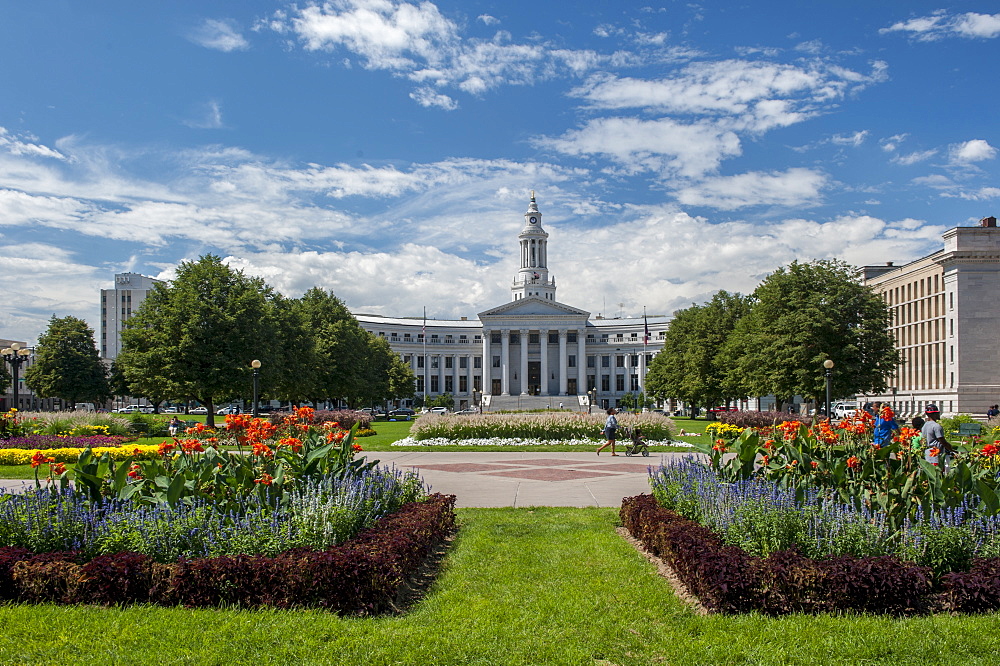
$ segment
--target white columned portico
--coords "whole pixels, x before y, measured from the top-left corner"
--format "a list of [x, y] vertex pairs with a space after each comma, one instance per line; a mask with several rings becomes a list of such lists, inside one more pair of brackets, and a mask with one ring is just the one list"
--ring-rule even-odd
[[520, 395], [528, 395], [528, 347], [529, 333], [528, 329], [519, 329], [520, 353]]
[[577, 395], [581, 394], [586, 391], [586, 328], [580, 328], [577, 333]]
[[509, 347], [509, 329], [501, 329], [501, 395], [506, 396], [510, 396]]
[[568, 372], [567, 343], [568, 331], [565, 329], [559, 329], [558, 333], [559, 347], [558, 355], [559, 363], [559, 395], [566, 395], [568, 391]]
[[543, 328], [539, 330], [540, 351], [540, 395], [545, 396], [549, 396], [549, 380], [548, 357], [548, 336], [549, 332], [547, 328]]

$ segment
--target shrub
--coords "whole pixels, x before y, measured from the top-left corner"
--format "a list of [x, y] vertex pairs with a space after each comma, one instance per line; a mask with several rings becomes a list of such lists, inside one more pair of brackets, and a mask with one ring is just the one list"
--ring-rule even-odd
[[[553, 440], [600, 439], [606, 416], [602, 414], [586, 414], [559, 412], [537, 413], [461, 415], [444, 415], [426, 414], [421, 416], [410, 430], [410, 436], [417, 440], [440, 438], [455, 440], [499, 438]], [[670, 419], [656, 413], [620, 414], [617, 419], [621, 427], [640, 427], [645, 437], [652, 441], [669, 440], [674, 425]]]
[[764, 412], [744, 410], [736, 411], [720, 412], [717, 416], [719, 423], [745, 428], [761, 428], [772, 427], [785, 422], [796, 421], [811, 425], [813, 418], [785, 412], [771, 411]]

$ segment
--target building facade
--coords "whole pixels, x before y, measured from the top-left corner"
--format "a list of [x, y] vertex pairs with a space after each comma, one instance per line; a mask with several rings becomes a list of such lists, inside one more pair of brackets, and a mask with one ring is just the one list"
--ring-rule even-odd
[[100, 353], [103, 358], [114, 360], [121, 351], [121, 334], [124, 324], [145, 298], [154, 285], [162, 281], [136, 273], [115, 274], [115, 288], [101, 290], [101, 322]]
[[542, 215], [532, 194], [517, 243], [519, 269], [511, 284], [511, 302], [479, 312], [476, 319], [463, 318], [450, 321], [354, 314], [362, 327], [375, 335], [385, 338], [417, 377], [416, 393], [420, 396], [453, 395], [456, 410], [481, 405], [486, 409], [524, 409], [545, 407], [575, 409], [595, 405], [603, 407], [617, 406], [624, 394], [644, 392], [646, 370], [654, 355], [662, 349], [668, 317], [607, 319], [559, 302], [556, 297], [556, 282], [548, 268], [548, 234], [542, 226]]
[[989, 406], [1000, 402], [1000, 323], [996, 301], [1000, 288], [1000, 233], [994, 217], [983, 218], [978, 227], [956, 227], [945, 232], [943, 249], [905, 265], [866, 266], [861, 270], [865, 284], [882, 297], [892, 314], [891, 329], [902, 357], [888, 391], [883, 395], [867, 397], [892, 402], [902, 416], [921, 414], [927, 404], [936, 404], [945, 415], [960, 413], [983, 415]]

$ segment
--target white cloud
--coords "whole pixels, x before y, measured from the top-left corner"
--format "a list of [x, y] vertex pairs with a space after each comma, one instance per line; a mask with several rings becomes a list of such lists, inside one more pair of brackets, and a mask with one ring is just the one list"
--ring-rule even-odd
[[953, 164], [969, 164], [980, 161], [994, 159], [997, 154], [997, 149], [984, 140], [980, 139], [974, 139], [952, 146], [950, 150], [950, 159]]
[[973, 12], [951, 15], [940, 9], [928, 16], [914, 18], [896, 23], [879, 31], [882, 34], [897, 32], [907, 33], [921, 41], [930, 41], [952, 36], [968, 38], [994, 38], [1000, 35], [1000, 14], [982, 14]]
[[423, 107], [437, 107], [446, 110], [455, 110], [458, 106], [457, 102], [449, 96], [435, 91], [431, 88], [424, 86], [416, 89], [410, 93], [410, 97]]
[[1000, 187], [983, 187], [976, 190], [959, 192], [958, 197], [965, 199], [979, 201], [990, 200], [1000, 198]]
[[226, 52], [249, 49], [249, 43], [240, 33], [237, 25], [234, 21], [226, 19], [207, 19], [190, 31], [187, 36], [190, 41], [203, 47]]
[[222, 116], [222, 112], [221, 103], [215, 100], [211, 100], [203, 105], [197, 113], [197, 117], [183, 121], [186, 126], [198, 129], [218, 129], [224, 127]]
[[648, 121], [632, 118], [606, 118], [590, 121], [580, 129], [571, 131], [558, 138], [541, 137], [534, 139], [535, 145], [555, 150], [565, 154], [579, 156], [600, 155], [620, 164], [632, 173], [647, 171], [661, 172], [665, 176], [675, 173], [685, 177], [696, 177], [717, 168], [722, 159], [740, 154], [740, 140], [733, 131], [709, 124], [681, 123], [669, 118]]
[[912, 165], [921, 162], [925, 161], [936, 155], [938, 151], [935, 149], [930, 149], [923, 151], [917, 151], [904, 155], [899, 155], [895, 156], [890, 160], [894, 163], [906, 166]]
[[488, 26], [500, 24], [500, 20], [490, 15], [484, 14], [477, 17], [477, 19], [483, 23]]
[[677, 191], [677, 199], [683, 204], [708, 207], [724, 210], [733, 210], [745, 207], [762, 205], [792, 207], [803, 207], [818, 204], [822, 190], [828, 185], [828, 176], [813, 169], [793, 168], [779, 173], [754, 172], [708, 179]]
[[4, 127], [0, 127], [0, 148], [16, 156], [30, 156], [52, 158], [63, 160], [65, 156], [57, 150], [48, 147], [34, 142], [34, 137], [29, 137], [13, 134]]

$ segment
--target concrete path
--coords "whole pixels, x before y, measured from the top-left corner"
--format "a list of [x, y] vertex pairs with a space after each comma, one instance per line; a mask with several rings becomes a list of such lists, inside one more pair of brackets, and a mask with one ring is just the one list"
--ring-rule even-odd
[[456, 495], [458, 507], [526, 507], [530, 506], [597, 507], [619, 507], [623, 498], [649, 492], [648, 466], [658, 466], [665, 457], [692, 455], [688, 453], [652, 454], [648, 457], [613, 457], [606, 451], [598, 457], [592, 452], [480, 452], [474, 451], [440, 452], [416, 449], [366, 453], [369, 457], [399, 468], [417, 471], [434, 492]]
[[[657, 466], [667, 457], [693, 455], [689, 453], [670, 453], [652, 454], [648, 457], [627, 457], [622, 453], [616, 458], [606, 451], [597, 457], [593, 452], [484, 452], [474, 451], [438, 452], [415, 448], [366, 453], [366, 458], [379, 460], [384, 464], [418, 472], [433, 492], [456, 495], [456, 505], [460, 507], [519, 507], [542, 506], [581, 507], [620, 507], [622, 498], [649, 492], [648, 466]], [[0, 487], [13, 493], [34, 486], [34, 480], [0, 480]]]

